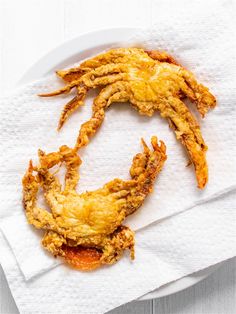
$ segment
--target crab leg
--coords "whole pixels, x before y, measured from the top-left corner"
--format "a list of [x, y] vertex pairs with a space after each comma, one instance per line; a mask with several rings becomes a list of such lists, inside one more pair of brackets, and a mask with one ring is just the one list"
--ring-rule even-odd
[[90, 68], [86, 69], [83, 69], [80, 64], [80, 66], [75, 68], [71, 68], [67, 70], [60, 70], [56, 71], [56, 73], [59, 77], [65, 81], [65, 82], [70, 83], [76, 80], [80, 79], [80, 77], [91, 70]]
[[[51, 191], [53, 194], [61, 192], [61, 187], [57, 178], [53, 177], [55, 176], [49, 172], [49, 169], [59, 163], [65, 162], [66, 166], [65, 185], [64, 191], [75, 190], [79, 179], [78, 169], [81, 164], [81, 158], [77, 155], [76, 151], [72, 149], [65, 145], [60, 147], [59, 152], [51, 153], [46, 155], [43, 151], [39, 151], [40, 163], [41, 167], [38, 170], [40, 178], [42, 181], [43, 187], [46, 193], [45, 198], [52, 199]], [[50, 205], [53, 207], [53, 204]]]
[[207, 149], [207, 147], [202, 136], [199, 125], [197, 121], [193, 115], [189, 110], [185, 103], [180, 100], [180, 99], [172, 97], [168, 97], [168, 102], [175, 111], [188, 123], [190, 128], [194, 134], [195, 139], [197, 143], [201, 146], [201, 149], [206, 151]]
[[57, 231], [60, 231], [58, 227], [55, 223], [55, 221], [52, 215], [52, 214], [47, 211], [36, 206], [37, 195], [40, 185], [38, 178], [33, 175], [34, 168], [33, 167], [32, 162], [30, 162], [29, 167], [25, 175], [24, 176], [22, 181], [23, 185], [23, 204], [26, 214], [29, 223], [35, 226], [36, 228], [41, 229], [49, 229]]
[[138, 154], [134, 157], [132, 166], [130, 170], [131, 177], [136, 181], [136, 185], [131, 188], [131, 194], [128, 196], [126, 204], [125, 203], [126, 216], [132, 214], [137, 208], [141, 206], [143, 202], [146, 197], [152, 190], [155, 179], [162, 169], [165, 161], [167, 158], [166, 153], [166, 149], [165, 145], [161, 140], [159, 145], [156, 137], [154, 135], [151, 140], [153, 151], [151, 151], [142, 139], [142, 142], [144, 149], [143, 153]]
[[[59, 208], [57, 199], [61, 191], [61, 186], [57, 178], [49, 172], [49, 168], [50, 168], [63, 161], [65, 161], [67, 169], [65, 180], [65, 187], [64, 191], [73, 191], [75, 188], [79, 179], [78, 168], [81, 163], [80, 159], [76, 152], [66, 146], [62, 146], [59, 152], [55, 153], [51, 153], [47, 155], [43, 152], [39, 150], [40, 166], [36, 169], [34, 169], [31, 161], [27, 171], [23, 179], [23, 203], [29, 223], [38, 228], [54, 231], [54, 232], [63, 234], [65, 230], [57, 225], [55, 218], [59, 214], [58, 209]], [[37, 194], [40, 186], [42, 186], [45, 193], [44, 194], [45, 198], [51, 209], [52, 213], [37, 207], [36, 204]], [[38, 172], [38, 176], [36, 178], [33, 174], [34, 170]]]
[[113, 102], [117, 101], [122, 102], [128, 101], [128, 94], [122, 90], [124, 86], [125, 82], [116, 82], [104, 88], [95, 99], [93, 105], [93, 110], [92, 108], [93, 113], [91, 119], [83, 124], [82, 125], [79, 134], [75, 148], [77, 150], [82, 147], [88, 144], [89, 140], [89, 137], [93, 136], [96, 132], [102, 123], [104, 119], [105, 115], [105, 109]]
[[121, 63], [122, 63], [123, 58], [130, 54], [130, 53], [129, 49], [119, 48], [115, 49], [112, 49], [107, 52], [100, 54], [91, 59], [85, 60], [80, 66], [83, 68], [89, 68], [93, 69], [101, 66], [102, 65]]
[[88, 88], [95, 88], [102, 85], [106, 85], [123, 79], [126, 77], [126, 67], [122, 64], [109, 64], [105, 66], [103, 66], [103, 65], [85, 74], [78, 79], [73, 81], [62, 88], [51, 93], [39, 94], [40, 97], [49, 97], [58, 95], [62, 94], [66, 94], [70, 92], [73, 87], [77, 86], [84, 85]]
[[142, 142], [144, 149], [143, 153], [139, 153], [133, 158], [133, 162], [130, 170], [131, 180], [127, 181], [116, 179], [106, 184], [106, 188], [118, 199], [125, 199], [125, 201], [122, 208], [125, 210], [126, 216], [130, 215], [140, 207], [146, 197], [152, 190], [153, 185], [156, 178], [158, 174], [162, 169], [165, 161], [167, 157], [166, 154], [166, 149], [165, 145], [161, 140], [159, 145], [157, 139], [154, 135], [151, 140], [153, 151], [151, 151], [143, 139]]
[[129, 228], [125, 226], [120, 226], [110, 237], [110, 238], [106, 243], [102, 251], [104, 251], [100, 260], [102, 264], [112, 264], [119, 260], [123, 254], [123, 252], [127, 249], [129, 249], [131, 258], [133, 260], [135, 256], [134, 248], [135, 242], [135, 235], [133, 231]]
[[[168, 119], [170, 123], [170, 127], [175, 131], [176, 136], [183, 144], [185, 146], [194, 165], [199, 188], [203, 189], [208, 179], [208, 170], [205, 153], [207, 148], [199, 133], [198, 127], [193, 127], [188, 121], [184, 119], [184, 115], [181, 112], [181, 106], [185, 106], [180, 100], [173, 98], [169, 98], [167, 104], [157, 104], [157, 108], [160, 112], [161, 116]], [[180, 103], [182, 103], [180, 107], [178, 107]], [[187, 118], [190, 119], [188, 115], [187, 114]]]
[[191, 72], [183, 69], [181, 69], [180, 73], [183, 78], [184, 79], [186, 84], [186, 88], [183, 91], [188, 98], [193, 102], [196, 104], [197, 109], [201, 115], [203, 118], [207, 112], [211, 109], [213, 109], [216, 105], [216, 100], [214, 96], [210, 93], [208, 88], [198, 83]]
[[60, 255], [58, 256], [63, 256], [64, 254], [62, 247], [63, 244], [66, 244], [66, 241], [64, 237], [58, 233], [50, 230], [48, 232], [47, 230], [41, 242], [45, 249], [46, 249], [50, 252], [55, 256]]
[[61, 156], [59, 153], [55, 153], [46, 155], [45, 153], [40, 150], [39, 151], [40, 166], [38, 168], [38, 173], [39, 179], [44, 191], [44, 194], [45, 198], [51, 209], [53, 216], [57, 216], [57, 203], [58, 205], [57, 198], [58, 196], [61, 192], [61, 186], [59, 180], [53, 174], [49, 172], [49, 166], [53, 166], [60, 162], [61, 162]]
[[58, 130], [60, 130], [70, 115], [79, 107], [83, 105], [86, 95], [88, 91], [88, 88], [84, 87], [79, 87], [77, 93], [77, 95], [65, 105], [62, 112], [61, 113], [60, 119], [58, 125]]
[[74, 87], [78, 86], [81, 82], [81, 80], [79, 79], [74, 81], [73, 81], [67, 85], [55, 91], [47, 93], [39, 94], [38, 95], [38, 96], [43, 97], [50, 97], [59, 95], [64, 94], [68, 94]]
[[177, 65], [179, 65], [175, 59], [164, 51], [153, 50], [147, 51], [149, 50], [144, 51], [147, 53], [149, 57], [150, 57], [154, 60], [156, 60], [160, 62], [165, 62]]
[[60, 152], [63, 156], [63, 161], [65, 161], [66, 165], [65, 185], [64, 192], [68, 192], [73, 191], [75, 190], [79, 180], [79, 174], [78, 169], [82, 162], [76, 151], [66, 146], [62, 146], [60, 149]]

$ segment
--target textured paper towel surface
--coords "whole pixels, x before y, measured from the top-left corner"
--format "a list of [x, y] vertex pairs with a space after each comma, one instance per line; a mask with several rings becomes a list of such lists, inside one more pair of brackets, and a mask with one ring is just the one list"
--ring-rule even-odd
[[[235, 153], [234, 136], [235, 98], [233, 87], [235, 83], [234, 36], [230, 16], [223, 8], [211, 7], [211, 13], [196, 7], [195, 3], [190, 3], [193, 9], [192, 14], [188, 15], [188, 2], [185, 3], [183, 12], [177, 8], [175, 14], [171, 9], [165, 10], [165, 4], [153, 11], [161, 13], [157, 19], [159, 23], [154, 26], [155, 31], [145, 31], [145, 38], [139, 34], [134, 38], [138, 43], [157, 48], [163, 48], [174, 54], [182, 64], [192, 70], [202, 82], [209, 86], [218, 98], [218, 108], [209, 114], [201, 125], [204, 136], [209, 147], [208, 158], [210, 173], [210, 181], [206, 190], [202, 192], [196, 190], [193, 169], [184, 167], [187, 162], [184, 152], [165, 122], [155, 115], [152, 119], [141, 117], [127, 105], [113, 106], [107, 114], [106, 120], [95, 139], [81, 154], [84, 161], [81, 171], [79, 191], [95, 188], [116, 176], [127, 177], [129, 165], [134, 154], [140, 150], [139, 139], [143, 135], [146, 139], [155, 134], [166, 141], [168, 148], [168, 161], [155, 187], [155, 191], [143, 207], [129, 222], [132, 227], [139, 228], [151, 222], [184, 210], [231, 188], [235, 183]], [[157, 228], [151, 226], [154, 244], [150, 240], [150, 236], [141, 240], [138, 235], [148, 231], [149, 227], [137, 234], [137, 257], [139, 272], [132, 268], [126, 258], [113, 267], [118, 270], [118, 274], [113, 274], [113, 268], [107, 268], [90, 277], [73, 272], [61, 266], [26, 282], [19, 271], [11, 252], [2, 239], [1, 244], [1, 260], [18, 305], [24, 313], [31, 313], [36, 308], [46, 313], [48, 309], [55, 311], [50, 304], [58, 302], [58, 312], [65, 310], [63, 300], [68, 299], [71, 303], [65, 302], [69, 312], [73, 312], [78, 305], [84, 308], [92, 301], [89, 313], [93, 313], [94, 305], [99, 303], [98, 313], [112, 308], [129, 301], [165, 283], [235, 255], [234, 230], [231, 224], [235, 225], [235, 213], [232, 209], [233, 199], [229, 200], [227, 211], [223, 209], [226, 204], [225, 199], [213, 203], [211, 212], [202, 211], [204, 217], [200, 215], [200, 209], [209, 205], [200, 206], [180, 216], [192, 218], [191, 222], [186, 218], [181, 222], [178, 216], [171, 218], [166, 227], [169, 231], [160, 233]], [[42, 100], [36, 97], [37, 93], [55, 88], [56, 80], [52, 77], [22, 89], [8, 97], [1, 100], [1, 144], [4, 152], [1, 156], [1, 199], [2, 206], [0, 214], [2, 218], [22, 211], [21, 204], [21, 178], [29, 158], [36, 156], [36, 152], [39, 147], [49, 151], [55, 150], [63, 143], [73, 146], [79, 125], [89, 117], [91, 100], [72, 117], [60, 134], [54, 132], [60, 110], [68, 97]], [[26, 251], [21, 256], [22, 269], [27, 278], [54, 266], [54, 262], [39, 247], [39, 236], [29, 230], [35, 244], [24, 247]], [[36, 267], [32, 270], [23, 256], [39, 256], [40, 269]], [[5, 228], [9, 233], [8, 239], [14, 248], [13, 240], [18, 227], [13, 220], [12, 227]], [[170, 259], [171, 268], [161, 268], [160, 256], [164, 263]], [[18, 250], [13, 250], [20, 261], [18, 253], [23, 246], [20, 241]], [[125, 289], [127, 282], [126, 277], [130, 282], [129, 291]], [[105, 276], [109, 277], [108, 286], [104, 282]], [[173, 242], [165, 242], [165, 236]], [[53, 294], [52, 301], [46, 297]], [[85, 294], [80, 294], [81, 289], [85, 289]], [[100, 281], [106, 286], [99, 286]], [[91, 294], [86, 294], [90, 287]], [[134, 281], [137, 275], [139, 282]], [[159, 244], [164, 246], [158, 249]], [[41, 303], [46, 298], [47, 302]]]
[[[236, 214], [235, 197], [232, 193], [220, 199], [197, 206], [197, 210], [193, 209], [145, 228], [136, 233], [136, 259], [131, 263], [126, 255], [116, 264], [110, 267], [105, 267], [91, 273], [78, 272], [61, 265], [41, 275], [27, 281], [19, 270], [12, 252], [8, 246], [4, 244], [3, 251], [2, 265], [6, 275], [12, 292], [19, 310], [23, 313], [77, 313], [79, 307], [80, 313], [87, 314], [103, 313], [122, 304], [137, 298], [157, 288], [162, 285], [219, 262], [235, 256], [236, 250]], [[35, 250], [35, 254], [40, 258], [39, 252]]]
[[[209, 165], [210, 180], [204, 191], [200, 191], [196, 187], [194, 170], [190, 167], [186, 168], [187, 158], [184, 150], [169, 127], [167, 122], [156, 114], [151, 118], [139, 116], [128, 104], [115, 104], [107, 112], [105, 121], [98, 133], [88, 146], [80, 152], [83, 162], [80, 171], [80, 179], [78, 187], [79, 192], [98, 188], [108, 181], [116, 177], [127, 178], [133, 155], [140, 151], [140, 138], [144, 137], [148, 143], [152, 135], [156, 135], [166, 143], [168, 158], [163, 171], [157, 180], [152, 194], [145, 201], [144, 206], [133, 215], [127, 219], [127, 224], [136, 230], [150, 223], [185, 210], [223, 193], [234, 187], [236, 183], [235, 148], [234, 142], [235, 134], [235, 100], [235, 70], [233, 65], [234, 55], [234, 43], [231, 39], [233, 30], [231, 21], [227, 12], [216, 7], [207, 17], [207, 11], [201, 16], [191, 17], [191, 21], [185, 19], [182, 11], [183, 18], [174, 28], [170, 27], [171, 11], [167, 20], [161, 20], [153, 28], [134, 35], [130, 42], [136, 42], [150, 48], [166, 49], [175, 55], [180, 62], [195, 73], [201, 81], [211, 88], [218, 100], [218, 104], [215, 110], [209, 113], [201, 125], [203, 135], [209, 147], [207, 157]], [[26, 169], [29, 158], [36, 160], [37, 149], [41, 148], [48, 152], [57, 150], [60, 145], [65, 144], [73, 146], [81, 124], [89, 118], [91, 113], [91, 102], [96, 92], [91, 93], [83, 107], [69, 119], [61, 133], [56, 133], [56, 127], [63, 104], [69, 100], [72, 96], [50, 98], [44, 99], [37, 97], [37, 93], [55, 89], [59, 84], [54, 75], [30, 84], [19, 89], [7, 96], [1, 98], [0, 102], [2, 110], [0, 132], [1, 147], [4, 152], [0, 157], [2, 166], [0, 180], [2, 209], [0, 213], [0, 217], [22, 213], [22, 207], [21, 203], [22, 193], [21, 179]], [[31, 240], [37, 247], [40, 237], [29, 227], [25, 226], [26, 233], [21, 233], [22, 238], [29, 238], [29, 231], [32, 236]], [[45, 262], [38, 271], [46, 269], [52, 265]], [[16, 249], [20, 252], [22, 245], [18, 245]], [[48, 260], [47, 254], [43, 254], [44, 258]], [[29, 249], [28, 256], [32, 255]]]

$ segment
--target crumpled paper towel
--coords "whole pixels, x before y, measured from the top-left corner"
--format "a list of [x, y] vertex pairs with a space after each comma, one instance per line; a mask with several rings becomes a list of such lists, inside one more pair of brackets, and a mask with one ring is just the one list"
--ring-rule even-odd
[[[90, 303], [89, 313], [100, 313], [133, 299], [166, 283], [235, 255], [235, 235], [231, 224], [235, 227], [235, 213], [230, 206], [235, 205], [235, 199], [228, 197], [221, 200], [216, 197], [235, 187], [235, 147], [234, 143], [235, 97], [235, 76], [233, 64], [234, 56], [233, 26], [230, 19], [230, 11], [215, 5], [210, 12], [205, 6], [197, 9], [196, 4], [183, 1], [174, 11], [162, 3], [157, 14], [158, 24], [154, 25], [152, 31], [144, 31], [133, 38], [137, 43], [154, 48], [163, 48], [174, 54], [180, 62], [195, 73], [202, 82], [209, 86], [218, 99], [218, 107], [207, 115], [201, 126], [204, 138], [209, 146], [208, 158], [210, 174], [210, 181], [205, 191], [196, 190], [193, 170], [183, 167], [187, 162], [185, 154], [168, 127], [167, 123], [157, 115], [152, 118], [141, 117], [127, 105], [113, 105], [107, 113], [107, 118], [95, 139], [81, 154], [84, 163], [81, 169], [79, 191], [97, 188], [107, 181], [117, 176], [127, 178], [128, 170], [133, 155], [140, 150], [139, 139], [142, 135], [147, 141], [154, 133], [167, 144], [168, 160], [163, 171], [158, 180], [153, 193], [138, 212], [127, 221], [132, 228], [138, 229], [152, 222], [177, 213], [195, 206], [196, 208], [166, 221], [161, 222], [159, 226], [155, 224], [137, 233], [137, 256], [135, 262], [131, 264], [124, 258], [115, 266], [102, 269], [92, 275], [74, 272], [63, 266], [58, 266], [49, 272], [26, 281], [19, 270], [10, 250], [2, 240], [1, 261], [18, 305], [31, 313], [37, 295], [46, 300], [50, 294], [58, 304], [58, 312], [64, 311], [63, 301], [59, 302], [61, 295], [65, 295], [68, 312], [74, 312], [73, 306], [80, 306], [86, 314], [85, 308]], [[56, 134], [55, 129], [61, 108], [68, 98], [40, 99], [36, 94], [56, 87], [55, 76], [31, 84], [0, 100], [2, 108], [1, 123], [1, 143], [4, 153], [1, 157], [1, 177], [0, 181], [2, 206], [0, 217], [6, 217], [16, 213], [21, 219], [21, 178], [25, 170], [27, 161], [30, 157], [34, 157], [39, 146], [47, 151], [57, 150], [61, 144], [73, 145], [80, 125], [90, 116], [91, 99], [68, 121], [61, 134]], [[16, 225], [13, 217], [2, 221], [1, 225], [13, 249], [25, 278], [30, 278], [55, 265], [50, 258], [37, 247], [40, 237], [36, 235], [33, 249], [20, 242], [15, 245], [12, 234], [21, 225]], [[32, 263], [25, 261], [23, 253], [20, 257], [18, 253], [24, 245], [27, 258], [34, 260], [33, 255], [39, 256], [40, 268], [31, 269]], [[43, 314], [49, 306], [48, 302], [41, 304], [37, 303], [37, 312], [40, 307]], [[197, 205], [213, 197], [219, 200], [201, 206]], [[188, 13], [191, 4], [192, 15]], [[163, 231], [163, 223], [168, 233]], [[33, 239], [34, 231], [30, 231]], [[55, 303], [51, 311], [55, 311]]]
[[[135, 299], [167, 283], [232, 257], [236, 255], [236, 216], [235, 195], [231, 193], [226, 196], [199, 206], [190, 210], [147, 227], [136, 233], [136, 258], [132, 263], [126, 255], [115, 265], [108, 267], [104, 267], [93, 272], [79, 272], [62, 265], [58, 266], [43, 274], [26, 281], [17, 264], [12, 251], [8, 245], [3, 245], [3, 254], [1, 262], [13, 295], [20, 312], [25, 314], [34, 313], [72, 313], [95, 314], [102, 313]], [[34, 255], [39, 256], [39, 251], [35, 247]], [[22, 230], [16, 230], [16, 238]]]
[[[163, 171], [157, 179], [152, 196], [145, 200], [145, 206], [128, 218], [129, 224], [134, 229], [142, 228], [152, 222], [190, 208], [211, 198], [215, 197], [236, 186], [236, 166], [234, 160], [236, 151], [234, 143], [235, 133], [235, 125], [234, 121], [236, 116], [235, 105], [236, 94], [235, 87], [236, 79], [233, 65], [234, 55], [233, 28], [227, 13], [223, 10], [217, 18], [214, 10], [209, 16], [197, 17], [191, 15], [191, 20], [188, 24], [184, 16], [180, 23], [176, 23], [171, 28], [170, 17], [165, 21], [161, 19], [161, 24], [154, 25], [151, 30], [142, 31], [131, 39], [130, 44], [134, 42], [140, 45], [155, 49], [165, 49], [177, 57], [178, 61], [195, 73], [200, 81], [208, 86], [216, 96], [218, 102], [216, 108], [208, 113], [204, 120], [198, 119], [201, 125], [202, 133], [209, 148], [207, 155], [209, 167], [209, 182], [204, 191], [197, 189], [195, 175], [193, 167], [185, 167], [188, 162], [187, 154], [180, 143], [176, 139], [173, 131], [169, 129], [168, 122], [157, 113], [152, 118], [141, 116], [127, 104], [113, 104], [106, 114], [106, 118], [101, 128], [87, 147], [80, 151], [83, 163], [80, 169], [80, 179], [78, 187], [79, 192], [98, 188], [108, 181], [118, 177], [128, 179], [130, 166], [134, 155], [142, 150], [140, 142], [142, 136], [149, 145], [152, 134], [156, 135], [166, 143], [168, 157]], [[47, 152], [56, 151], [63, 144], [74, 145], [81, 124], [91, 116], [91, 102], [96, 92], [92, 92], [88, 98], [85, 105], [81, 108], [69, 119], [61, 132], [57, 133], [56, 128], [63, 105], [73, 96], [71, 95], [40, 99], [36, 94], [52, 90], [59, 86], [59, 82], [54, 74], [49, 77], [27, 85], [0, 99], [2, 111], [1, 116], [0, 136], [1, 148], [4, 152], [1, 156], [1, 173], [0, 184], [2, 192], [1, 199], [3, 210], [0, 216], [6, 216], [14, 212], [22, 212], [21, 201], [21, 179], [26, 170], [29, 159], [33, 158], [37, 162], [37, 149], [41, 148]], [[194, 109], [194, 104], [189, 106]]]

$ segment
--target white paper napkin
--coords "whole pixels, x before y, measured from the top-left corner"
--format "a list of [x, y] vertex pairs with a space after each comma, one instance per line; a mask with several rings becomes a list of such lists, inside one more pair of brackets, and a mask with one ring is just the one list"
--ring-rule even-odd
[[[186, 21], [183, 13], [183, 22], [175, 24], [175, 28], [169, 27], [173, 12], [169, 11], [169, 18], [164, 21], [160, 16], [160, 22], [151, 29], [134, 35], [129, 44], [134, 43], [153, 49], [162, 49], [167, 48], [185, 66], [196, 73], [203, 83], [210, 87], [216, 96], [218, 101], [216, 109], [209, 113], [201, 125], [203, 134], [209, 147], [207, 157], [209, 165], [210, 180], [204, 191], [200, 191], [196, 187], [194, 170], [190, 167], [186, 168], [187, 160], [186, 154], [180, 143], [176, 141], [175, 134], [168, 128], [168, 123], [157, 114], [151, 118], [139, 116], [128, 104], [115, 104], [108, 110], [105, 121], [94, 140], [81, 152], [83, 162], [80, 172], [81, 176], [78, 188], [79, 192], [98, 188], [108, 181], [116, 177], [127, 178], [133, 155], [141, 150], [140, 138], [144, 137], [148, 143], [152, 135], [156, 134], [166, 142], [168, 158], [163, 171], [157, 180], [152, 195], [146, 199], [143, 207], [127, 219], [127, 224], [136, 230], [158, 220], [193, 207], [228, 191], [236, 186], [236, 166], [234, 160], [236, 150], [234, 145], [235, 131], [235, 125], [234, 121], [236, 116], [235, 105], [235, 85], [236, 81], [234, 68], [231, 63], [234, 58], [233, 43], [230, 39], [232, 35], [232, 24], [228, 17], [228, 11], [223, 10], [215, 23], [216, 13], [220, 9], [216, 7], [216, 12], [211, 12], [210, 16], [191, 17], [191, 23]], [[21, 180], [27, 166], [28, 160], [33, 157], [37, 160], [36, 154], [39, 147], [49, 152], [57, 150], [60, 145], [65, 144], [72, 146], [75, 141], [80, 125], [90, 117], [91, 111], [91, 103], [94, 96], [94, 92], [88, 98], [86, 105], [73, 115], [59, 134], [55, 129], [63, 104], [72, 96], [43, 99], [36, 95], [41, 92], [55, 89], [58, 84], [55, 75], [40, 80], [23, 87], [0, 99], [2, 111], [2, 122], [0, 128], [0, 137], [3, 154], [0, 158], [2, 163], [0, 180], [2, 209], [0, 217], [22, 212], [21, 200], [22, 196]], [[40, 239], [28, 228], [37, 246]], [[8, 227], [8, 234], [14, 233], [15, 227], [13, 218], [12, 228]], [[44, 267], [43, 262], [37, 271], [41, 272]], [[28, 233], [22, 233], [22, 237], [29, 238]], [[21, 245], [16, 246], [21, 253]], [[214, 27], [214, 36], [210, 35]]]
[[[25, 314], [34, 313], [75, 313], [92, 314], [103, 313], [125, 303], [135, 299], [167, 283], [232, 257], [236, 255], [236, 215], [235, 196], [232, 192], [225, 197], [202, 205], [156, 224], [147, 227], [136, 233], [136, 259], [131, 263], [126, 255], [116, 264], [110, 267], [105, 267], [90, 273], [74, 271], [67, 267], [60, 265], [50, 271], [26, 281], [19, 269], [11, 249], [5, 242], [1, 241], [3, 256], [1, 256], [1, 262], [13, 295], [20, 312]], [[32, 253], [40, 259], [40, 253], [36, 248]], [[22, 231], [16, 230], [16, 239]]]
[[[134, 155], [141, 150], [140, 140], [141, 136], [149, 143], [152, 135], [156, 135], [166, 143], [168, 158], [163, 171], [157, 180], [154, 188], [154, 192], [145, 202], [145, 206], [129, 218], [128, 222], [132, 228], [138, 229], [147, 225], [152, 222], [190, 208], [222, 193], [236, 186], [236, 166], [234, 160], [236, 151], [234, 143], [235, 133], [235, 125], [234, 121], [236, 116], [235, 105], [236, 94], [235, 89], [236, 80], [233, 60], [235, 60], [232, 22], [229, 18], [228, 11], [222, 9], [218, 17], [214, 11], [207, 17], [207, 12], [202, 16], [191, 16], [191, 21], [183, 15], [180, 23], [176, 23], [174, 28], [170, 27], [172, 15], [165, 21], [161, 20], [161, 24], [154, 25], [152, 30], [144, 30], [132, 38], [129, 44], [133, 42], [155, 49], [167, 49], [185, 66], [197, 74], [198, 78], [209, 87], [216, 96], [218, 103], [216, 109], [208, 113], [203, 121], [199, 119], [203, 135], [209, 147], [207, 158], [209, 166], [209, 182], [204, 191], [197, 189], [194, 171], [192, 167], [185, 167], [188, 161], [186, 153], [182, 146], [176, 139], [173, 131], [169, 129], [168, 123], [156, 113], [152, 118], [140, 116], [129, 104], [114, 104], [107, 112], [105, 121], [98, 133], [88, 146], [80, 152], [83, 162], [80, 171], [81, 176], [78, 188], [79, 192], [98, 188], [108, 181], [116, 177], [129, 179], [129, 169]], [[21, 201], [21, 180], [31, 157], [37, 162], [37, 151], [39, 147], [47, 152], [58, 150], [59, 145], [66, 144], [73, 147], [81, 124], [91, 116], [91, 104], [95, 91], [87, 100], [85, 106], [81, 108], [69, 119], [61, 133], [56, 133], [56, 126], [63, 106], [72, 96], [48, 98], [39, 98], [36, 94], [55, 89], [59, 84], [54, 75], [23, 87], [0, 99], [2, 111], [1, 116], [0, 137], [1, 147], [4, 153], [0, 158], [2, 166], [1, 170], [0, 186], [2, 191], [1, 200], [4, 207], [0, 216], [4, 216], [17, 211], [22, 212]]]

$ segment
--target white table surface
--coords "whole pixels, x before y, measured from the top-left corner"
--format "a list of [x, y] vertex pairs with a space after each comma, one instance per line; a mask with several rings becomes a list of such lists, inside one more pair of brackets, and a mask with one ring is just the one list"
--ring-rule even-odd
[[[0, 87], [3, 92], [13, 87], [28, 67], [48, 51], [65, 40], [86, 32], [111, 27], [144, 27], [150, 25], [154, 20], [153, 3], [157, 0], [53, 0], [0, 0]], [[173, 295], [156, 300], [130, 303], [110, 312], [111, 314], [126, 313], [135, 314], [148, 313], [169, 314], [236, 314], [236, 258], [227, 262], [213, 274], [202, 282], [186, 290]], [[10, 292], [3, 272], [0, 267], [0, 314], [14, 314], [19, 313]]]

